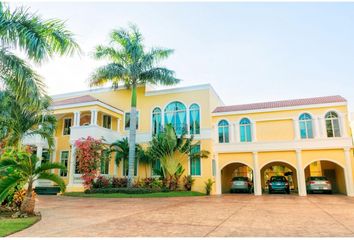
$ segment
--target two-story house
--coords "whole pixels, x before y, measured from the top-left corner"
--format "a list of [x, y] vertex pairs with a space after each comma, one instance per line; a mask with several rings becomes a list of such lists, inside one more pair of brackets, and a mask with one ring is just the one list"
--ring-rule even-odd
[[[196, 180], [193, 186], [194, 191], [204, 191], [204, 183], [209, 177], [215, 181], [213, 194], [229, 193], [231, 179], [237, 175], [247, 176], [254, 180], [255, 195], [260, 195], [267, 186], [266, 182], [272, 174], [287, 173], [291, 182], [293, 191], [306, 196], [305, 178], [315, 175], [324, 175], [333, 181], [336, 192], [354, 195], [353, 182], [353, 148], [346, 100], [339, 96], [324, 97], [230, 106], [225, 106], [210, 84], [194, 86], [157, 90], [139, 87], [137, 92], [138, 100], [137, 143], [145, 145], [160, 131], [166, 123], [171, 123], [175, 128], [177, 133], [187, 130], [188, 135], [193, 134], [195, 139], [199, 144], [196, 149], [208, 150], [210, 154], [208, 158], [192, 160], [186, 159], [182, 162], [186, 174], [193, 176]], [[47, 161], [61, 162], [68, 167], [68, 172], [57, 172], [68, 183], [68, 191], [79, 191], [83, 189], [80, 175], [75, 167], [75, 148], [74, 143], [77, 139], [89, 137], [103, 138], [107, 144], [128, 136], [131, 92], [123, 87], [117, 90], [102, 88], [53, 96], [53, 102], [51, 109], [59, 121], [55, 136], [56, 142], [54, 151], [49, 155], [46, 142], [37, 137], [25, 139], [24, 143], [37, 146], [37, 155]], [[112, 159], [110, 163], [101, 167], [101, 174], [122, 177], [127, 175], [127, 167], [122, 160], [118, 167]], [[154, 176], [153, 168], [160, 164], [156, 160], [151, 167], [138, 162], [135, 165], [135, 176], [141, 178]]]

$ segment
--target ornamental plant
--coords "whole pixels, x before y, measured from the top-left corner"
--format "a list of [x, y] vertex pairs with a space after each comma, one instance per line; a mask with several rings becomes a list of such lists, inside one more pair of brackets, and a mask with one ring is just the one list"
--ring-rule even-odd
[[95, 139], [89, 136], [86, 138], [78, 139], [75, 143], [76, 150], [76, 154], [79, 172], [83, 175], [81, 177], [84, 182], [84, 187], [87, 189], [91, 188], [93, 180], [97, 177], [98, 173], [98, 169], [100, 165], [100, 161], [105, 161], [110, 156], [103, 153], [106, 149], [103, 143], [102, 139]]

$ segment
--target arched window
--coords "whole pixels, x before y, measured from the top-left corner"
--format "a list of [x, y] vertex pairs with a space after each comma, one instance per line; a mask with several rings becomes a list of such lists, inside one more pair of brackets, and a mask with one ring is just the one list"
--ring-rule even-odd
[[228, 143], [229, 141], [229, 123], [225, 120], [221, 120], [218, 125], [218, 133], [219, 143]]
[[339, 119], [337, 113], [332, 111], [330, 112], [328, 112], [325, 116], [326, 129], [327, 133], [327, 137], [340, 137], [341, 134], [340, 133]]
[[313, 138], [313, 134], [312, 119], [309, 113], [304, 113], [300, 115], [299, 120], [299, 125], [301, 138], [304, 139]]
[[155, 135], [162, 131], [161, 114], [161, 109], [157, 107], [153, 110], [152, 115], [152, 134]]
[[252, 141], [251, 130], [251, 121], [247, 118], [242, 118], [240, 122], [240, 141], [243, 142], [250, 142]]
[[190, 130], [190, 134], [200, 134], [200, 110], [198, 105], [196, 104], [192, 104], [189, 109]]
[[172, 124], [177, 134], [179, 135], [186, 131], [186, 108], [184, 104], [180, 102], [175, 101], [167, 105], [164, 111], [165, 120], [165, 124]]

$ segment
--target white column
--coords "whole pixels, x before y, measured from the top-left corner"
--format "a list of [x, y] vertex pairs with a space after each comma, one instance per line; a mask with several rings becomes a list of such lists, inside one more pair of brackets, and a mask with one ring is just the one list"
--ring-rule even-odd
[[347, 114], [343, 113], [340, 113], [339, 117], [340, 129], [342, 138], [343, 137], [348, 137], [347, 124], [346, 126], [347, 122]]
[[73, 185], [74, 184], [74, 180], [75, 168], [76, 156], [75, 152], [76, 148], [74, 144], [72, 144], [71, 151], [70, 164], [70, 168], [68, 169], [69, 179], [69, 185]]
[[37, 145], [36, 156], [39, 160], [36, 165], [36, 167], [39, 167], [41, 165], [42, 157], [43, 147], [41, 145]]
[[91, 119], [90, 124], [93, 125], [97, 125], [97, 117], [98, 113], [97, 115], [97, 110], [93, 109], [95, 110], [91, 110]]
[[298, 192], [299, 196], [305, 196], [307, 195], [306, 190], [306, 184], [304, 170], [302, 164], [302, 156], [301, 151], [302, 150], [298, 149], [296, 151], [296, 159], [297, 167], [296, 171], [297, 173]]
[[121, 120], [120, 118], [117, 118], [117, 132], [120, 132], [120, 128]]
[[239, 122], [238, 120], [235, 124], [235, 142], [238, 143], [240, 142], [240, 131]]
[[75, 112], [74, 113], [74, 121], [73, 125], [74, 127], [79, 126], [80, 126], [80, 113], [81, 112], [77, 111]]
[[253, 171], [254, 191], [254, 195], [258, 196], [262, 195], [261, 178], [261, 173], [259, 168], [258, 157], [258, 152], [253, 152]]
[[315, 139], [319, 139], [321, 137], [320, 130], [319, 120], [318, 117], [314, 117], [313, 120], [313, 125], [314, 137]]
[[230, 125], [230, 143], [236, 142], [235, 141], [235, 125], [236, 124], [232, 123]]
[[215, 178], [216, 190], [216, 194], [220, 195], [222, 194], [221, 177], [221, 170], [219, 168], [218, 153], [216, 152], [214, 157], [216, 165], [216, 174]]
[[293, 118], [294, 134], [295, 140], [299, 140], [300, 139], [300, 135], [299, 122], [297, 118]]
[[218, 143], [218, 126], [219, 125], [215, 124], [211, 127], [213, 127], [213, 137], [214, 143]]
[[320, 132], [319, 130], [320, 136], [320, 138], [327, 138], [326, 130], [325, 121], [324, 117], [320, 116], [318, 118], [319, 126]]
[[345, 160], [345, 175], [347, 194], [349, 196], [354, 196], [354, 192], [353, 177], [352, 171], [353, 171], [352, 167], [351, 158], [351, 151], [349, 147], [348, 148], [344, 148]]
[[251, 130], [252, 138], [252, 142], [257, 142], [257, 135], [256, 122], [254, 121], [252, 121]]

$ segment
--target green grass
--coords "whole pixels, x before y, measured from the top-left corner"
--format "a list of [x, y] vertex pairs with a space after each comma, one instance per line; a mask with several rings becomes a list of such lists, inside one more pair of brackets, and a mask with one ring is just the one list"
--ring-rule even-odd
[[35, 223], [41, 218], [38, 217], [30, 217], [26, 218], [15, 218], [17, 219], [6, 218], [0, 219], [0, 237], [8, 236], [9, 235], [29, 227]]
[[150, 198], [171, 197], [179, 197], [200, 196], [205, 196], [205, 194], [204, 193], [189, 191], [184, 191], [182, 192], [160, 192], [156, 193], [136, 194], [115, 193], [102, 193], [86, 194], [82, 192], [68, 192], [64, 194], [65, 196], [78, 197], [100, 198]]

